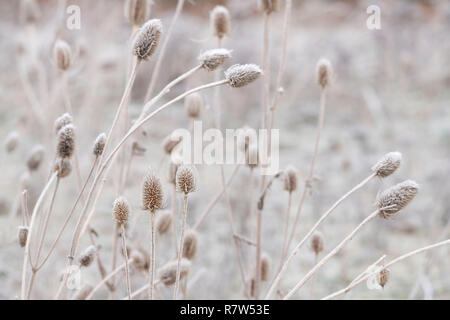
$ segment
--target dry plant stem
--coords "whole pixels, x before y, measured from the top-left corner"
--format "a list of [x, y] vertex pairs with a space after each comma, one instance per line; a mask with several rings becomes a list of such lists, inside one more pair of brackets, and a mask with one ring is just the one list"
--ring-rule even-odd
[[151, 259], [149, 281], [149, 299], [153, 301], [153, 292], [154, 286], [153, 286], [155, 275], [156, 264], [155, 243], [155, 211], [152, 211], [151, 214]]
[[[254, 227], [253, 229], [254, 221], [254, 203], [253, 205], [254, 197], [254, 169], [250, 167], [250, 173], [249, 200], [249, 208], [248, 225], [249, 235], [250, 239], [254, 239]], [[249, 248], [247, 266], [248, 270], [247, 274], [251, 274], [252, 262], [251, 264], [252, 259], [252, 255], [253, 249]]]
[[[172, 216], [174, 220], [174, 221], [178, 221], [177, 218], [178, 218], [177, 209], [176, 187], [176, 186], [174, 183], [172, 186]], [[177, 236], [177, 232], [176, 223], [172, 223], [172, 227], [174, 239], [175, 257], [178, 257], [178, 245], [177, 241], [178, 237]]]
[[125, 268], [127, 287], [127, 291], [129, 299], [131, 300], [131, 286], [129, 272], [128, 257], [126, 241], [126, 234], [124, 225], [122, 222], [121, 227], [122, 245], [122, 249], [124, 253], [125, 259]]
[[287, 295], [282, 300], [286, 300], [292, 297], [306, 282], [309, 279], [332, 257], [349, 241], [369, 222], [379, 215], [380, 209], [377, 209], [367, 217], [346, 237], [328, 254], [317, 263], [303, 278], [303, 279], [298, 282], [293, 289], [291, 289]]
[[[117, 262], [118, 241], [118, 231], [119, 227], [118, 223], [114, 223], [113, 238], [113, 244], [112, 253], [111, 270], [113, 270], [116, 268]], [[115, 290], [116, 288], [115, 277], [114, 275], [111, 279], [112, 288], [113, 288], [110, 293], [110, 297], [111, 299], [115, 299]]]
[[286, 210], [285, 219], [285, 225], [283, 241], [281, 253], [281, 257], [280, 266], [279, 268], [282, 268], [281, 267], [286, 255], [286, 250], [287, 240], [289, 229], [290, 213], [291, 209], [292, 197], [292, 192], [289, 192], [288, 197], [288, 205]]
[[[30, 226], [30, 224], [28, 220], [28, 216], [27, 195], [27, 191], [25, 190], [23, 191], [22, 204], [22, 214], [25, 218], [24, 219], [26, 223], [25, 224], [26, 226]], [[22, 274], [21, 289], [21, 300], [24, 300], [25, 288], [25, 280], [26, 272]], [[24, 258], [23, 267], [26, 271], [26, 267], [28, 255], [28, 248], [25, 248], [24, 253]], [[27, 242], [28, 240], [30, 238], [27, 238]]]
[[[410, 257], [423, 252], [439, 247], [450, 244], [450, 239], [448, 239], [443, 241], [427, 246], [420, 248], [405, 254], [395, 259], [388, 263], [383, 266], [384, 268], [388, 268], [393, 265]], [[335, 292], [321, 299], [326, 300], [332, 299], [338, 296], [346, 293], [370, 277], [374, 275], [380, 271], [373, 271], [375, 272], [368, 273], [354, 281], [350, 285], [343, 289]]]
[[[370, 175], [349, 191], [334, 203], [320, 218], [297, 245], [292, 252], [288, 258], [284, 262], [283, 266], [276, 276], [273, 282], [266, 295], [265, 299], [269, 299], [273, 293], [282, 277], [286, 271], [288, 266], [290, 262], [300, 249], [306, 242], [314, 233], [325, 219], [336, 209], [336, 207], [352, 194], [364, 186], [376, 176], [376, 172]], [[286, 253], [288, 249], [286, 246]]]
[[167, 46], [172, 34], [175, 25], [179, 17], [182, 10], [184, 4], [184, 0], [178, 0], [177, 6], [172, 20], [167, 33], [161, 46], [161, 49], [158, 55], [157, 60], [154, 67], [151, 79], [146, 95], [145, 100], [146, 102], [150, 98], [153, 92], [156, 82], [158, 78], [161, 65], [162, 61], [164, 57]]
[[179, 286], [180, 276], [180, 267], [183, 249], [183, 247], [184, 241], [183, 241], [186, 222], [187, 215], [188, 199], [188, 194], [186, 193], [185, 192], [184, 197], [183, 213], [182, 220], [181, 233], [179, 245], [179, 250], [177, 260], [177, 266], [176, 279], [174, 291], [173, 296], [173, 300], [177, 300], [177, 295]]
[[[146, 291], [150, 286], [150, 284], [147, 284], [145, 285], [139, 289], [132, 293], [131, 298], [134, 298], [139, 295]], [[153, 285], [155, 288], [155, 294], [156, 292], [156, 284], [157, 286], [160, 282], [160, 280], [156, 280], [153, 284]], [[128, 297], [126, 297], [121, 300], [128, 300]]]

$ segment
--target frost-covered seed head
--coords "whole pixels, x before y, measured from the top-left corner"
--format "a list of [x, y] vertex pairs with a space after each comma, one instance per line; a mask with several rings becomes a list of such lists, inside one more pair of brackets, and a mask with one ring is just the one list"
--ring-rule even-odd
[[382, 178], [386, 177], [390, 175], [396, 171], [399, 167], [401, 163], [402, 158], [402, 154], [399, 152], [390, 152], [385, 155], [371, 168], [376, 174], [378, 176]]
[[407, 180], [394, 186], [393, 186], [382, 192], [378, 197], [377, 201], [377, 205], [380, 210], [380, 215], [385, 218], [390, 218], [401, 210], [408, 205], [417, 194], [419, 190], [419, 185], [415, 182], [411, 180]]
[[202, 68], [206, 69], [208, 71], [213, 71], [215, 70], [225, 62], [225, 60], [231, 57], [231, 51], [227, 49], [223, 48], [219, 48], [217, 49], [213, 49], [206, 51], [199, 56], [198, 59], [201, 63]]
[[151, 19], [141, 26], [137, 33], [134, 41], [133, 50], [133, 54], [137, 56], [138, 59], [147, 60], [152, 56], [158, 46], [163, 29], [161, 21], [158, 19]]
[[260, 67], [254, 64], [247, 64], [241, 65], [237, 64], [232, 66], [225, 71], [225, 76], [230, 86], [235, 88], [244, 86], [252, 82], [258, 78], [262, 73]]

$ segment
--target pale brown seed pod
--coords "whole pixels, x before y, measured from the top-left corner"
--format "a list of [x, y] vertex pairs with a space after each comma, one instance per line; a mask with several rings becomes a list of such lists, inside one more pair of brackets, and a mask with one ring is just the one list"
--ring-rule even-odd
[[313, 252], [317, 255], [321, 252], [322, 252], [324, 248], [324, 244], [323, 235], [319, 232], [315, 232], [312, 237], [311, 240], [311, 248]]
[[230, 15], [228, 9], [223, 6], [218, 6], [214, 7], [210, 14], [210, 19], [213, 35], [219, 38], [220, 39], [224, 37], [229, 35], [230, 27]]
[[237, 64], [228, 68], [225, 72], [225, 78], [227, 79], [230, 86], [235, 88], [244, 86], [252, 82], [258, 78], [262, 73], [260, 67], [254, 64], [247, 64], [241, 65]]
[[148, 18], [150, 14], [150, 7], [151, 1], [143, 0], [126, 0], [124, 8], [124, 14], [130, 23], [136, 26], [143, 24]]
[[64, 113], [64, 114], [57, 118], [54, 123], [55, 132], [57, 135], [61, 128], [62, 128], [65, 126], [73, 123], [73, 119], [71, 115], [68, 113]]
[[182, 141], [182, 137], [181, 136], [174, 138], [171, 133], [170, 135], [163, 139], [162, 146], [166, 154], [171, 154], [175, 147]]
[[332, 79], [333, 70], [330, 61], [327, 59], [321, 58], [318, 62], [316, 68], [317, 80], [318, 84], [324, 88], [328, 85], [329, 85]]
[[149, 170], [147, 174], [144, 179], [143, 186], [143, 210], [147, 210], [153, 212], [157, 210], [163, 209], [164, 205], [164, 195], [161, 182], [159, 178], [155, 174], [152, 170]]
[[121, 196], [114, 201], [113, 208], [113, 217], [115, 221], [119, 224], [124, 224], [128, 221], [130, 212], [130, 208], [129, 207], [128, 202], [125, 198]]
[[94, 156], [99, 157], [103, 153], [107, 138], [105, 133], [100, 133], [97, 137], [94, 142], [93, 148], [93, 152]]
[[60, 178], [62, 178], [66, 177], [70, 174], [72, 170], [72, 166], [71, 162], [69, 158], [58, 158], [55, 163], [54, 166], [54, 171], [57, 172], [57, 176]]
[[267, 281], [269, 278], [271, 266], [271, 260], [269, 256], [265, 253], [264, 253], [261, 258], [261, 280], [263, 281]]
[[277, 0], [260, 0], [260, 5], [262, 9], [263, 10], [267, 13], [269, 14], [273, 12], [278, 11], [279, 7], [279, 1]]
[[19, 243], [21, 247], [25, 247], [27, 240], [29, 229], [28, 227], [24, 226], [19, 226], [18, 229], [18, 237]]
[[188, 194], [196, 191], [197, 189], [197, 172], [196, 167], [192, 166], [181, 165], [178, 169], [176, 175], [176, 191], [180, 193]]
[[38, 3], [34, 0], [22, 0], [20, 8], [20, 15], [21, 21], [23, 21], [27, 23], [36, 23], [39, 18], [41, 15]]
[[285, 190], [289, 192], [294, 192], [297, 188], [297, 179], [298, 181], [297, 174], [297, 170], [294, 166], [290, 165], [285, 169], [283, 179], [284, 177], [284, 190]]
[[73, 154], [75, 149], [75, 127], [71, 124], [69, 124], [60, 129], [58, 133], [57, 154], [59, 158], [68, 158], [72, 157]]
[[36, 145], [31, 151], [28, 157], [27, 162], [27, 166], [30, 171], [33, 171], [38, 169], [42, 162], [44, 157], [44, 149], [42, 145]]
[[384, 218], [390, 218], [401, 210], [408, 205], [417, 194], [419, 190], [419, 185], [415, 182], [411, 180], [407, 180], [403, 182], [393, 186], [382, 192], [378, 197], [377, 201], [377, 205], [380, 210], [380, 215]]
[[132, 261], [132, 266], [135, 268], [144, 272], [148, 271], [148, 270], [150, 263], [150, 257], [143, 252], [138, 250], [131, 250], [130, 254], [129, 256]]
[[79, 290], [75, 292], [71, 299], [74, 300], [85, 300], [93, 290], [93, 286], [89, 284], [84, 284]]
[[82, 253], [79, 258], [79, 262], [80, 266], [85, 267], [87, 267], [91, 265], [95, 258], [95, 257], [97, 250], [95, 246], [94, 245], [90, 245], [92, 246], [87, 247]]
[[255, 297], [255, 291], [256, 283], [255, 278], [256, 277], [252, 276], [249, 281], [249, 296], [251, 297]]
[[249, 145], [246, 152], [245, 151], [245, 156], [246, 164], [249, 168], [253, 168], [257, 167], [259, 162], [258, 147], [256, 143], [253, 143]]
[[188, 260], [192, 260], [195, 256], [197, 252], [198, 239], [198, 235], [196, 231], [192, 229], [189, 229], [185, 231], [185, 233], [183, 241], [183, 249], [182, 256]]
[[4, 143], [6, 151], [9, 153], [13, 152], [17, 147], [19, 143], [19, 135], [17, 131], [11, 131], [6, 138]]
[[399, 167], [401, 163], [402, 158], [402, 154], [399, 152], [391, 152], [386, 154], [371, 168], [373, 172], [375, 172], [377, 176], [383, 178], [388, 176], [395, 172]]
[[171, 211], [165, 211], [158, 215], [158, 216], [156, 220], [156, 229], [158, 232], [158, 233], [162, 235], [167, 233], [170, 229], [171, 224], [173, 219]]
[[[158, 270], [158, 280], [162, 282], [165, 286], [170, 286], [174, 284], [176, 280], [176, 277], [178, 261], [174, 260], [176, 261], [173, 261], [169, 262]], [[192, 263], [188, 260], [183, 258], [182, 259], [180, 263], [180, 280], [185, 278], [188, 274], [190, 270], [191, 264]]]
[[390, 270], [385, 268], [378, 273], [377, 279], [379, 284], [383, 289], [389, 279], [390, 274]]
[[193, 119], [195, 119], [199, 117], [202, 109], [203, 107], [203, 100], [202, 96], [198, 93], [194, 93], [189, 95], [185, 98], [185, 112], [187, 116]]
[[53, 58], [55, 62], [57, 67], [61, 70], [66, 70], [71, 66], [72, 62], [72, 53], [70, 47], [65, 41], [61, 40], [57, 40], [54, 46], [53, 53]]
[[215, 49], [207, 50], [198, 57], [198, 59], [201, 63], [202, 68], [203, 68], [208, 71], [213, 71], [223, 64], [224, 64], [225, 60], [231, 57], [231, 50], [230, 50], [223, 48], [219, 48]]
[[151, 19], [141, 26], [138, 31], [135, 38], [133, 46], [133, 54], [137, 56], [138, 59], [144, 60], [148, 60], [153, 54], [158, 46], [163, 29], [161, 21], [158, 19]]

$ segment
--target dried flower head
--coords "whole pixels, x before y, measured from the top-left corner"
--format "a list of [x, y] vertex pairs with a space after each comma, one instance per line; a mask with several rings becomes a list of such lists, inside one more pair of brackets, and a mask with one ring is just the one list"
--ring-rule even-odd
[[18, 237], [19, 243], [21, 247], [25, 247], [27, 240], [29, 229], [28, 227], [24, 226], [19, 226], [18, 229]]
[[73, 125], [72, 124], [68, 124], [60, 129], [58, 133], [57, 155], [61, 158], [69, 158], [73, 155], [75, 147], [75, 129]]
[[208, 50], [201, 54], [198, 58], [198, 59], [201, 63], [202, 68], [206, 69], [208, 71], [213, 71], [215, 70], [225, 62], [225, 60], [231, 57], [231, 51], [227, 49], [223, 48], [217, 48], [219, 49], [214, 49]]
[[378, 273], [377, 279], [379, 284], [383, 289], [389, 279], [390, 274], [390, 270], [385, 268]]
[[181, 165], [178, 169], [176, 175], [176, 188], [177, 192], [187, 194], [194, 192], [197, 190], [197, 171], [195, 167], [191, 166]]
[[247, 64], [241, 65], [237, 64], [228, 68], [225, 72], [225, 76], [230, 86], [235, 88], [244, 86], [252, 82], [258, 78], [262, 73], [260, 67], [254, 64]]
[[93, 154], [97, 157], [101, 156], [102, 152], [103, 153], [107, 138], [105, 133], [100, 133], [95, 140], [93, 148]]
[[187, 116], [193, 119], [195, 119], [199, 117], [203, 106], [203, 100], [202, 96], [198, 93], [194, 93], [189, 95], [185, 98], [185, 111]]
[[219, 38], [220, 39], [224, 37], [225, 36], [229, 35], [230, 25], [230, 15], [228, 9], [223, 6], [218, 6], [214, 7], [210, 14], [210, 18], [213, 35]]
[[172, 213], [171, 211], [165, 211], [158, 215], [158, 216], [156, 220], [156, 228], [159, 234], [166, 234], [169, 230], [173, 220]]
[[[177, 266], [178, 262], [176, 260], [174, 261], [169, 262], [158, 270], [158, 280], [159, 280], [166, 286], [170, 286], [174, 284], [176, 280]], [[182, 258], [180, 264], [180, 280], [185, 278], [188, 274], [190, 270], [191, 264], [189, 260]]]
[[154, 172], [150, 169], [144, 179], [143, 186], [143, 209], [153, 212], [157, 210], [163, 209], [164, 199], [164, 195], [161, 182]]
[[191, 260], [195, 257], [197, 250], [198, 239], [198, 235], [196, 231], [192, 229], [189, 229], [185, 231], [185, 233], [183, 241], [183, 247], [182, 256], [187, 259]]
[[20, 8], [20, 15], [21, 21], [23, 21], [27, 23], [36, 23], [40, 16], [41, 15], [38, 3], [34, 0], [22, 0]]
[[55, 131], [55, 132], [57, 135], [60, 130], [60, 129], [69, 124], [71, 124], [73, 123], [73, 119], [71, 115], [68, 113], [64, 113], [64, 114], [57, 118], [54, 123]]
[[72, 60], [72, 53], [70, 47], [65, 41], [61, 40], [57, 40], [54, 46], [53, 52], [54, 60], [56, 64], [57, 67], [62, 70], [66, 70], [71, 66]]
[[88, 284], [86, 284], [77, 291], [76, 291], [72, 297], [72, 300], [85, 300], [89, 295], [92, 291], [93, 289], [92, 285]]
[[91, 245], [84, 250], [80, 256], [79, 259], [80, 266], [85, 267], [87, 267], [91, 265], [95, 258], [95, 257], [97, 250], [95, 246], [93, 245]]
[[19, 135], [17, 131], [11, 131], [6, 138], [4, 143], [6, 151], [9, 153], [14, 151], [17, 147], [19, 143]]
[[132, 261], [132, 263], [133, 267], [139, 270], [144, 271], [148, 271], [150, 263], [150, 259], [149, 255], [145, 252], [141, 250], [131, 250], [130, 254], [129, 256]]
[[331, 83], [332, 73], [333, 71], [332, 66], [329, 60], [324, 58], [321, 58], [318, 62], [316, 67], [317, 79], [318, 84], [322, 86], [322, 88], [324, 88]]
[[271, 264], [271, 260], [269, 256], [265, 253], [264, 253], [261, 258], [261, 279], [262, 281], [266, 281], [269, 279]]
[[380, 210], [380, 215], [385, 218], [389, 218], [397, 213], [409, 204], [419, 191], [419, 185], [415, 182], [411, 180], [407, 180], [403, 182], [393, 186], [382, 192], [378, 197], [377, 201], [377, 205]]
[[129, 206], [127, 201], [126, 198], [125, 198], [121, 196], [114, 201], [113, 208], [113, 216], [115, 221], [119, 224], [124, 224], [128, 221], [130, 212]]
[[36, 145], [31, 151], [28, 157], [27, 162], [27, 166], [30, 171], [33, 171], [38, 169], [43, 160], [44, 156], [44, 149], [42, 145]]
[[399, 152], [392, 152], [385, 154], [382, 159], [381, 159], [371, 168], [376, 174], [378, 176], [382, 178], [386, 177], [390, 175], [396, 171], [399, 167], [401, 163], [402, 158], [402, 154]]
[[143, 0], [126, 0], [125, 3], [124, 12], [125, 16], [132, 25], [138, 26], [144, 23], [148, 18], [150, 14], [150, 7], [151, 1]]
[[250, 168], [252, 168], [252, 169], [258, 166], [259, 160], [258, 151], [258, 147], [256, 143], [253, 143], [249, 145], [245, 154], [246, 165]]
[[324, 248], [324, 244], [323, 235], [319, 232], [315, 232], [312, 237], [311, 240], [311, 248], [313, 252], [317, 255], [321, 252], [322, 252]]
[[285, 169], [283, 179], [284, 177], [284, 190], [291, 192], [295, 191], [297, 188], [297, 170], [294, 166], [290, 165]]
[[164, 150], [167, 154], [171, 154], [174, 149], [182, 140], [182, 136], [177, 136], [176, 138], [173, 134], [169, 134], [163, 141], [162, 144]]
[[136, 35], [133, 47], [133, 54], [137, 56], [138, 59], [147, 60], [152, 56], [158, 46], [163, 29], [161, 21], [158, 19], [151, 19], [141, 26]]
[[61, 158], [57, 159], [54, 165], [54, 171], [57, 172], [57, 176], [60, 178], [62, 178], [66, 177], [70, 174], [72, 170], [72, 166], [71, 162], [69, 158]]
[[269, 14], [275, 11], [278, 11], [279, 7], [279, 1], [277, 0], [260, 0], [260, 5], [265, 12]]

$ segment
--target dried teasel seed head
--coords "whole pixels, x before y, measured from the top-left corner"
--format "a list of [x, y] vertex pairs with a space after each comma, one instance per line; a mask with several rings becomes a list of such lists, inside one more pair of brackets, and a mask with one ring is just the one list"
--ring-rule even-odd
[[389, 279], [390, 274], [390, 270], [385, 268], [378, 273], [377, 279], [379, 284], [383, 289]]
[[267, 13], [269, 14], [275, 11], [278, 11], [279, 7], [279, 1], [277, 0], [260, 0], [260, 5], [263, 10]]
[[141, 26], [138, 31], [135, 38], [133, 46], [133, 54], [137, 56], [138, 59], [144, 60], [148, 60], [153, 54], [158, 46], [163, 29], [161, 21], [158, 19], [151, 19]]
[[284, 177], [284, 190], [291, 192], [295, 191], [297, 188], [297, 181], [298, 179], [297, 174], [297, 170], [294, 166], [290, 165], [285, 169], [283, 179]]
[[93, 286], [89, 284], [84, 284], [79, 290], [75, 292], [71, 299], [74, 300], [85, 300], [93, 290]]
[[95, 140], [93, 148], [93, 152], [94, 156], [99, 157], [103, 153], [107, 138], [105, 133], [100, 133]]
[[65, 41], [61, 40], [57, 40], [54, 46], [53, 52], [54, 60], [56, 64], [57, 67], [61, 70], [66, 70], [71, 66], [72, 60], [72, 53], [70, 47]]
[[95, 246], [93, 245], [91, 245], [84, 250], [80, 256], [79, 259], [80, 266], [85, 267], [87, 267], [91, 265], [95, 258], [95, 257], [97, 250]]
[[185, 111], [187, 116], [193, 119], [195, 119], [199, 117], [202, 109], [203, 107], [203, 100], [202, 96], [198, 93], [194, 93], [189, 95], [185, 98]]
[[59, 130], [58, 135], [57, 153], [58, 157], [63, 158], [69, 158], [73, 155], [75, 147], [75, 128], [72, 124], [68, 124]]
[[183, 241], [183, 247], [182, 256], [188, 260], [192, 260], [195, 256], [197, 252], [198, 239], [198, 235], [196, 231], [192, 229], [188, 229], [185, 233]]
[[390, 175], [396, 171], [399, 167], [401, 163], [402, 158], [402, 154], [399, 152], [392, 152], [385, 154], [382, 159], [381, 159], [371, 168], [376, 174], [378, 176], [382, 178], [386, 177]]
[[119, 224], [124, 224], [128, 221], [130, 212], [130, 208], [129, 207], [128, 202], [125, 198], [121, 196], [114, 201], [113, 208], [113, 217], [115, 221]]
[[214, 49], [208, 50], [201, 54], [198, 58], [198, 59], [201, 63], [202, 68], [206, 69], [208, 71], [213, 71], [215, 70], [225, 62], [225, 60], [231, 57], [231, 50], [230, 50], [223, 48], [217, 48], [219, 49]]
[[176, 191], [180, 193], [184, 193], [186, 195], [190, 193], [195, 192], [197, 189], [197, 176], [198, 174], [196, 168], [192, 166], [181, 165], [178, 169], [176, 175]]
[[[177, 267], [178, 263], [177, 261], [173, 261], [169, 262], [158, 270], [158, 280], [162, 282], [165, 286], [170, 286], [174, 284], [176, 280]], [[182, 259], [180, 263], [180, 280], [185, 278], [188, 274], [190, 270], [191, 264], [192, 263], [188, 260], [183, 258]]]
[[267, 281], [269, 278], [271, 266], [271, 260], [269, 256], [265, 253], [264, 253], [261, 258], [261, 280], [263, 281]]
[[148, 271], [148, 270], [150, 263], [150, 257], [149, 257], [144, 253], [138, 250], [131, 250], [130, 255], [129, 255], [132, 262], [133, 267], [139, 270], [144, 271]]
[[255, 291], [256, 285], [255, 276], [252, 276], [249, 281], [249, 296], [251, 297], [255, 297]]
[[156, 229], [158, 232], [158, 233], [162, 235], [167, 233], [169, 230], [173, 219], [171, 211], [165, 211], [158, 215], [157, 219], [156, 220]]
[[241, 65], [237, 64], [232, 66], [225, 71], [225, 76], [230, 86], [235, 88], [244, 86], [252, 82], [258, 78], [262, 73], [262, 71], [260, 67], [254, 64], [247, 64]]
[[316, 68], [317, 78], [317, 80], [318, 84], [324, 88], [331, 83], [332, 76], [333, 71], [331, 63], [328, 59], [322, 58], [318, 61]]
[[411, 201], [417, 194], [419, 190], [419, 185], [415, 182], [411, 180], [406, 180], [383, 191], [378, 197], [377, 201], [377, 205], [380, 210], [380, 215], [384, 218], [389, 218], [397, 213], [409, 204]]
[[28, 157], [27, 162], [27, 166], [30, 171], [33, 171], [38, 169], [43, 160], [44, 156], [44, 149], [42, 145], [36, 145], [31, 151]]
[[315, 232], [312, 237], [311, 240], [311, 248], [313, 252], [317, 255], [321, 252], [322, 252], [324, 248], [324, 244], [323, 235], [319, 232]]
[[253, 168], [257, 167], [259, 162], [258, 147], [256, 143], [253, 143], [249, 145], [246, 152], [245, 151], [245, 156], [246, 164], [248, 167], [253, 169]]
[[67, 125], [71, 124], [73, 123], [73, 119], [71, 115], [68, 113], [64, 113], [64, 114], [57, 118], [54, 123], [55, 131], [55, 132], [57, 135], [60, 130], [60, 129]]
[[182, 140], [182, 136], [174, 137], [171, 133], [170, 135], [169, 135], [163, 140], [162, 145], [165, 152], [165, 153], [170, 154], [171, 154], [174, 149]]
[[28, 227], [24, 226], [19, 226], [18, 229], [18, 237], [19, 243], [21, 247], [25, 247], [27, 240], [29, 229]]
[[144, 179], [143, 186], [143, 209], [153, 212], [157, 210], [163, 209], [164, 205], [164, 195], [161, 182], [154, 172], [150, 169], [146, 175]]
[[27, 23], [36, 23], [40, 16], [41, 15], [38, 3], [34, 0], [22, 0], [20, 8], [20, 16], [21, 20]]
[[148, 18], [150, 14], [150, 7], [151, 1], [143, 0], [125, 0], [124, 12], [125, 16], [132, 25], [138, 26], [144, 23]]
[[17, 131], [11, 131], [6, 138], [4, 143], [6, 151], [9, 153], [13, 152], [17, 147], [19, 143], [19, 135]]
[[210, 14], [210, 19], [213, 35], [219, 38], [220, 39], [224, 37], [225, 36], [229, 35], [230, 27], [230, 15], [228, 9], [223, 6], [218, 6], [214, 7]]
[[57, 159], [54, 165], [54, 171], [57, 172], [57, 176], [60, 178], [62, 178], [66, 177], [70, 174], [72, 170], [72, 166], [71, 162], [69, 158], [61, 158]]

